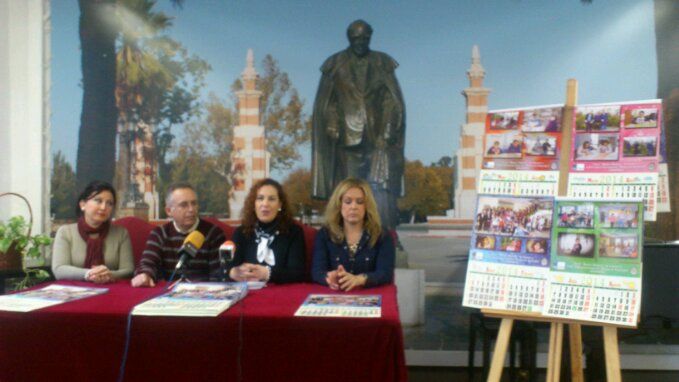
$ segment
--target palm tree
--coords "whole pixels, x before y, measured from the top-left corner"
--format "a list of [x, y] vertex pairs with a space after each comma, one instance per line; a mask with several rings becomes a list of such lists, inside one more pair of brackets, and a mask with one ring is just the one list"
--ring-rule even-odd
[[114, 96], [115, 84], [115, 41], [117, 30], [108, 17], [115, 5], [115, 0], [79, 0], [80, 14], [79, 29], [82, 53], [81, 62], [83, 77], [83, 96], [76, 166], [77, 179], [76, 186], [79, 190], [92, 180], [97, 179], [111, 182], [114, 176], [116, 124], [118, 115]]
[[138, 124], [150, 122], [148, 107], [152, 100], [145, 97], [147, 88], [152, 82], [168, 85], [173, 83], [173, 77], [169, 70], [160, 63], [153, 51], [145, 47], [155, 40], [161, 32], [171, 26], [171, 19], [163, 13], [151, 11], [156, 1], [144, 0], [119, 0], [117, 12], [120, 29], [119, 48], [116, 55], [117, 64], [115, 97], [119, 113], [118, 125], [119, 151], [116, 173], [116, 185], [122, 192], [125, 201], [135, 201], [139, 198], [134, 191], [134, 185], [130, 184], [132, 173], [131, 156], [134, 150], [134, 142], [138, 134]]

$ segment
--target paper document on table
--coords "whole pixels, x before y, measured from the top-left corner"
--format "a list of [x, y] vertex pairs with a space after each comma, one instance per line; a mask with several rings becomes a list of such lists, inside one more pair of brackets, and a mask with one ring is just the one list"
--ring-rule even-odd
[[93, 296], [108, 292], [107, 288], [98, 288], [82, 287], [59, 285], [54, 284], [43, 288], [8, 295], [0, 296], [0, 310], [22, 312], [27, 312], [79, 299]]

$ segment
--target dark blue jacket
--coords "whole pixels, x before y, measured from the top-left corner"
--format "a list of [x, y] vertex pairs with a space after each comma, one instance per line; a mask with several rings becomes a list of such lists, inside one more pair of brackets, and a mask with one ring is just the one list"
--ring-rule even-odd
[[366, 287], [375, 286], [391, 283], [393, 279], [395, 256], [395, 248], [393, 240], [390, 234], [385, 230], [372, 248], [369, 243], [370, 237], [365, 230], [359, 242], [358, 250], [353, 258], [349, 256], [349, 250], [346, 241], [340, 244], [333, 242], [330, 238], [329, 231], [324, 227], [316, 235], [314, 247], [312, 267], [312, 280], [320, 284], [327, 285], [325, 279], [328, 271], [336, 270], [340, 264], [349, 272], [355, 275], [366, 273], [367, 277]]

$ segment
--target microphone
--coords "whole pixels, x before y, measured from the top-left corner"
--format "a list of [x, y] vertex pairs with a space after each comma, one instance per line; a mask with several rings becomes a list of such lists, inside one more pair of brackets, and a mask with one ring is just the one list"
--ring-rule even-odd
[[234, 242], [230, 240], [226, 240], [219, 248], [219, 256], [221, 276], [221, 281], [225, 281], [228, 279], [227, 270], [227, 266], [233, 259], [236, 246]]
[[176, 265], [175, 270], [180, 269], [186, 261], [187, 262], [191, 258], [195, 258], [198, 251], [202, 246], [205, 240], [204, 235], [198, 231], [193, 231], [186, 237], [182, 245], [179, 250], [180, 259]]
[[220, 262], [228, 263], [232, 261], [236, 247], [234, 242], [230, 240], [226, 240], [219, 248], [219, 252]]

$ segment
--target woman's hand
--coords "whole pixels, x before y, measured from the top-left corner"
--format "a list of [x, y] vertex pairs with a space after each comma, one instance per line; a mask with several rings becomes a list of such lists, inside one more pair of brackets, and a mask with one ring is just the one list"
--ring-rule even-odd
[[335, 271], [331, 271], [327, 272], [325, 281], [326, 281], [329, 287], [334, 290], [338, 290], [339, 289], [338, 276], [338, 270], [333, 270]]
[[238, 266], [234, 267], [230, 270], [229, 274], [230, 278], [234, 280], [243, 282], [250, 281], [266, 281], [269, 276], [269, 269], [265, 266], [254, 264], [249, 263], [245, 263]]
[[110, 270], [104, 265], [93, 266], [87, 273], [86, 276], [86, 280], [96, 283], [101, 284], [108, 283], [114, 281], [114, 278]]
[[367, 283], [367, 279], [366, 274], [354, 275], [346, 271], [342, 265], [338, 266], [337, 275], [339, 288], [344, 291], [349, 291], [363, 287]]

